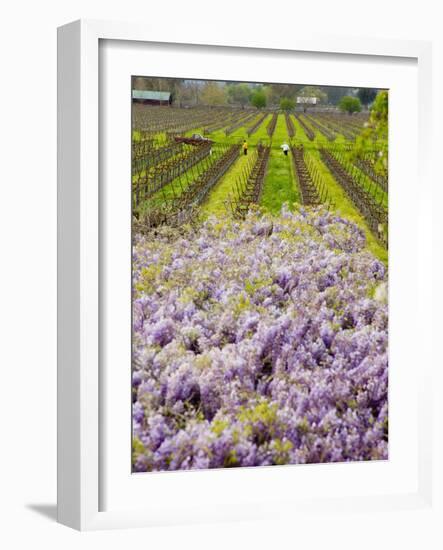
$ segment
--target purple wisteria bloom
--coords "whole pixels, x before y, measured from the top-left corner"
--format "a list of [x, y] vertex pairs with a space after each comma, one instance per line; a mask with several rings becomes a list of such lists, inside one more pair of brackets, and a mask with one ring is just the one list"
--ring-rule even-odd
[[365, 234], [354, 224], [326, 211], [304, 209], [296, 214], [284, 209], [279, 217], [252, 211], [244, 221], [209, 219], [196, 230], [161, 228], [153, 235], [135, 237], [133, 260], [133, 468], [134, 472], [388, 459], [388, 320], [386, 267], [366, 250]]

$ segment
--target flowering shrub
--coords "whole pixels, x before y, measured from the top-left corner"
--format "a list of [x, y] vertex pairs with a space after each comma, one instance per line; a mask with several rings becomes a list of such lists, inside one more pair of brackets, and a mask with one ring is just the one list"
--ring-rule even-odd
[[210, 219], [197, 230], [163, 228], [148, 236], [135, 237], [133, 256], [133, 470], [137, 472], [167, 470], [384, 459], [388, 456], [387, 392], [388, 382], [386, 278], [385, 266], [364, 250], [366, 237], [356, 225], [323, 210], [292, 213], [284, 209], [278, 218], [252, 211], [243, 222]]

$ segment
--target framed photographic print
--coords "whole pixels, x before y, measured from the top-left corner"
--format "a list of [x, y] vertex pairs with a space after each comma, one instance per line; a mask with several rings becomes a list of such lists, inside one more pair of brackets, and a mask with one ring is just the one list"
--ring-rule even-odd
[[[132, 233], [132, 300], [133, 472], [143, 472], [341, 462], [388, 459], [388, 238], [388, 90], [360, 88], [356, 92], [336, 87], [136, 77], [132, 81]], [[361, 99], [372, 107], [363, 111]]]
[[137, 25], [83, 21], [59, 28], [59, 476], [59, 521], [79, 529], [89, 529], [275, 517], [328, 509], [393, 510], [431, 506], [430, 373], [431, 349], [423, 350], [426, 332], [420, 319], [430, 308], [425, 269], [431, 227], [422, 208], [430, 185], [426, 161], [430, 113], [423, 102], [430, 76], [430, 47], [426, 43], [298, 36], [278, 43], [221, 42], [189, 44], [184, 35], [160, 36]]

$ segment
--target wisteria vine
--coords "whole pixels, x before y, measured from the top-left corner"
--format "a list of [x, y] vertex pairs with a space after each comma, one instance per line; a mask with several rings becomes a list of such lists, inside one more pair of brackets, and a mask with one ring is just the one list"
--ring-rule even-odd
[[300, 210], [293, 214], [285, 207], [277, 218], [254, 210], [242, 221], [209, 219], [198, 229], [161, 227], [149, 235], [135, 237], [133, 252], [133, 472], [387, 459], [388, 455], [388, 314], [386, 294], [387, 276], [385, 266], [366, 251], [364, 234], [354, 223], [323, 210]]

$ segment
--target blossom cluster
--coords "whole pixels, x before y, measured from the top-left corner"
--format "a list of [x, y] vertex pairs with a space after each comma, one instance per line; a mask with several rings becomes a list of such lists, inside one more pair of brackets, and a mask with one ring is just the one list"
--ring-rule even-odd
[[322, 209], [292, 213], [284, 208], [278, 217], [251, 211], [244, 221], [209, 219], [198, 228], [160, 228], [145, 236], [135, 236], [133, 250], [133, 472], [387, 459], [388, 453], [388, 319], [385, 266], [366, 251], [364, 233], [354, 224]]

